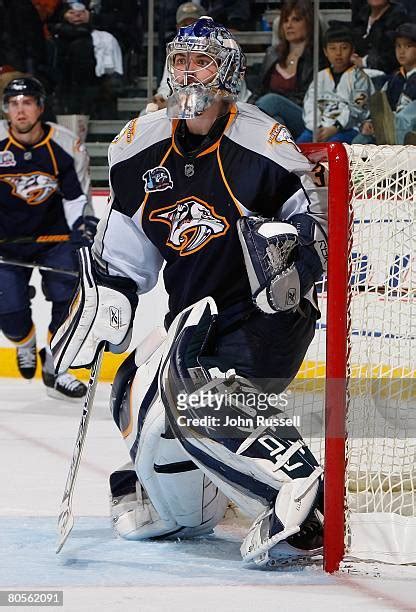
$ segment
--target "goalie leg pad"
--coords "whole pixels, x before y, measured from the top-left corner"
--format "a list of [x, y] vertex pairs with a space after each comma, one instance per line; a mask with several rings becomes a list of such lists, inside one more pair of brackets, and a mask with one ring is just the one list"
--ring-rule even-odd
[[139, 540], [148, 538], [173, 536], [188, 537], [209, 533], [223, 517], [229, 501], [209, 479], [191, 460], [174, 437], [166, 432], [167, 426], [164, 409], [159, 399], [157, 388], [157, 373], [163, 347], [164, 331], [155, 331], [142, 343], [137, 352], [135, 365], [131, 356], [121, 366], [115, 380], [111, 403], [114, 418], [128, 446], [133, 463], [131, 467], [137, 475], [137, 481], [119, 495], [113, 495], [112, 504], [113, 523], [116, 532], [124, 538]]
[[[163, 530], [157, 535], [181, 535], [181, 537], [191, 537], [211, 532], [224, 516], [228, 504], [228, 500], [209, 479], [190, 459], [177, 440], [166, 432], [165, 412], [161, 401], [156, 401], [150, 409], [145, 419], [140, 436], [135, 463], [135, 467], [139, 480], [163, 525]], [[140, 539], [146, 537], [154, 537], [153, 529], [149, 529], [150, 525], [140, 532]]]
[[[241, 495], [261, 505], [262, 512], [254, 524], [242, 551], [243, 557], [249, 561], [259, 556], [279, 542], [298, 532], [316, 501], [322, 470], [294, 427], [276, 427], [268, 425], [250, 429], [235, 427], [235, 438], [226, 438], [213, 422], [208, 428], [194, 424], [193, 418], [183, 424], [183, 413], [178, 407], [177, 399], [180, 393], [206, 397], [209, 390], [216, 397], [229, 393], [233, 397], [239, 398], [226, 403], [235, 416], [246, 417], [250, 415], [256, 423], [256, 408], [242, 400], [246, 391], [255, 394], [256, 390], [250, 382], [229, 372], [225, 375], [218, 369], [206, 370], [203, 366], [203, 350], [210, 342], [216, 315], [215, 304], [211, 298], [207, 298], [179, 314], [170, 328], [160, 368], [159, 387], [172, 431], [195, 462], [232, 500], [241, 506]], [[197, 404], [192, 400], [193, 415]], [[212, 376], [223, 376], [221, 381]]]

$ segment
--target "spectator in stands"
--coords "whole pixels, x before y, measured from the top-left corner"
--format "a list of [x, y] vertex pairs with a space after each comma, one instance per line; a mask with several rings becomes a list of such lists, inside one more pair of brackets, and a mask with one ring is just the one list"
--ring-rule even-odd
[[61, 4], [63, 0], [32, 0], [32, 4], [34, 5], [38, 12], [42, 23], [46, 23], [52, 16]]
[[224, 25], [231, 30], [246, 30], [250, 28], [251, 8], [251, 4], [250, 0], [231, 0], [227, 1], [221, 0], [203, 0], [198, 3], [205, 9], [203, 14], [211, 16], [215, 21]]
[[361, 133], [354, 139], [354, 143], [367, 144], [371, 143], [384, 144], [404, 144], [407, 134], [416, 131], [416, 23], [406, 23], [399, 26], [395, 32], [390, 33], [392, 38], [395, 42], [395, 51], [397, 60], [400, 65], [399, 69], [393, 76], [382, 92], [378, 92], [373, 96], [371, 106], [371, 121], [366, 121], [361, 128]]
[[[353, 65], [351, 59], [354, 49], [350, 27], [337, 25], [328, 29], [325, 36], [325, 43], [324, 52], [328, 60], [330, 67], [320, 71], [318, 75], [318, 97], [317, 101], [318, 121], [317, 142], [343, 142], [350, 143], [358, 133], [360, 125], [369, 117], [368, 101], [374, 89], [370, 78], [359, 68]], [[297, 140], [298, 143], [311, 142], [313, 138], [313, 129], [315, 105], [314, 96], [314, 86], [312, 82], [305, 96], [303, 117], [306, 128]]]
[[121, 50], [115, 37], [109, 33], [95, 28], [94, 12], [88, 8], [93, 2], [76, 2], [69, 1], [63, 3], [58, 11], [51, 20], [50, 26], [58, 45], [58, 63], [61, 70], [58, 94], [62, 108], [61, 112], [72, 114], [84, 114], [99, 118], [112, 118], [116, 113], [116, 91], [112, 84], [113, 74], [123, 75], [123, 70]]
[[47, 61], [45, 41], [43, 34], [43, 29], [39, 14], [30, 0], [0, 0], [0, 66], [8, 65], [20, 72], [29, 72], [35, 75], [43, 81], [47, 78]]
[[367, 0], [367, 4], [354, 16], [353, 27], [357, 52], [353, 56], [352, 61], [356, 67], [375, 69], [388, 74], [392, 72], [398, 67], [394, 52], [393, 42], [388, 37], [387, 32], [395, 30], [400, 24], [407, 21], [407, 13], [405, 8], [391, 0]]
[[[305, 128], [302, 117], [303, 109], [303, 100], [307, 89], [313, 77], [313, 8], [310, 0], [286, 0], [281, 9], [280, 20], [278, 30], [279, 42], [277, 46], [270, 47], [266, 52], [261, 71], [261, 85], [249, 101], [255, 102], [258, 107], [277, 121], [286, 125], [296, 139]], [[322, 57], [321, 64], [325, 63]]]

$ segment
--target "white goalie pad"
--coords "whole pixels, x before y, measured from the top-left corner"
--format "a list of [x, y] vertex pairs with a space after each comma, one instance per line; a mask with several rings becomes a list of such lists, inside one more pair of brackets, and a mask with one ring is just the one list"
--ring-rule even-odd
[[[217, 397], [222, 394], [232, 394], [237, 400], [227, 403], [234, 416], [246, 417], [250, 413], [256, 423], [256, 408], [244, 404], [244, 393], [249, 391], [252, 397], [257, 391], [247, 379], [235, 376], [235, 372], [222, 373], [219, 368], [205, 369], [204, 364], [204, 349], [210, 342], [210, 336], [215, 325], [216, 307], [212, 298], [206, 298], [178, 315], [169, 330], [160, 368], [159, 389], [172, 430], [191, 458], [227, 496], [250, 515], [255, 507], [259, 514], [242, 549], [243, 557], [248, 561], [256, 559], [279, 542], [298, 532], [316, 501], [322, 470], [295, 428], [286, 429], [285, 433], [272, 426], [258, 426], [248, 430], [240, 430], [239, 440], [236, 445], [237, 427], [227, 435], [221, 427], [210, 420], [206, 427], [198, 417], [207, 406], [202, 399], [210, 392]], [[183, 413], [178, 404], [179, 393], [187, 395], [189, 399], [190, 415], [195, 416], [183, 425]]]
[[[80, 267], [80, 277], [78, 287], [69, 309], [67, 317], [55, 333], [51, 342], [51, 348], [54, 359], [56, 373], [63, 373], [70, 367], [87, 367], [91, 365], [100, 347], [104, 342], [113, 353], [120, 353], [125, 351], [130, 341], [134, 314], [137, 303], [137, 296], [131, 286], [132, 282], [127, 279], [113, 278], [114, 286], [103, 285], [96, 282], [92, 261], [89, 249], [84, 247], [78, 251]], [[117, 286], [124, 282], [128, 287], [128, 291]]]
[[[136, 351], [136, 362], [138, 368], [131, 384], [127, 389], [122, 408], [116, 421], [128, 447], [139, 480], [135, 493], [130, 494], [112, 509], [114, 524], [117, 533], [127, 539], [139, 540], [148, 538], [174, 535], [182, 537], [190, 537], [210, 533], [223, 517], [228, 505], [228, 499], [192, 461], [176, 439], [170, 434], [163, 405], [159, 399], [157, 388], [154, 384], [163, 351], [163, 342], [167, 334], [159, 328], [148, 336]], [[113, 386], [117, 385], [117, 378]]]
[[180, 531], [181, 537], [190, 537], [210, 533], [223, 517], [228, 505], [228, 499], [190, 459], [176, 439], [167, 437], [165, 413], [162, 402], [156, 401], [150, 409], [145, 419], [138, 446], [135, 464], [136, 473], [154, 509], [152, 522], [149, 522], [137, 531], [136, 538], [140, 539], [158, 536], [178, 535]]

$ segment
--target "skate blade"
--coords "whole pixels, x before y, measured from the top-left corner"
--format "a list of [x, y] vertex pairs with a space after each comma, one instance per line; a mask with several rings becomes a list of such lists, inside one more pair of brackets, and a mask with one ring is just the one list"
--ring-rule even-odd
[[270, 549], [265, 566], [271, 569], [283, 569], [289, 567], [302, 567], [314, 565], [322, 565], [323, 559], [323, 548], [319, 548], [308, 551], [302, 551], [291, 546], [285, 542], [281, 542], [276, 548], [277, 550]]

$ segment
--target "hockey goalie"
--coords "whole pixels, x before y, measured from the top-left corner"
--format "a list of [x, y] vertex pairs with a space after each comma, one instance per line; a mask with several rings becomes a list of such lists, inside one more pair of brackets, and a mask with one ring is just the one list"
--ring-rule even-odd
[[[245, 59], [231, 33], [205, 16], [192, 25], [182, 28], [166, 49], [171, 92], [167, 109], [131, 121], [109, 147], [111, 201], [105, 218], [100, 221], [92, 250], [80, 249], [80, 282], [66, 318], [51, 341], [57, 372], [92, 364], [100, 348], [119, 353], [129, 346], [132, 324], [139, 297], [155, 286], [161, 267], [170, 305], [162, 333], [157, 333], [148, 347], [141, 346], [124, 361], [114, 381], [111, 402], [113, 417], [126, 442], [134, 468], [119, 469], [111, 478], [113, 524], [118, 534], [128, 539], [192, 537], [210, 533], [222, 519], [230, 500], [254, 520], [240, 547], [244, 562], [268, 567], [293, 559], [308, 559], [320, 552], [322, 544], [322, 469], [294, 426], [280, 424], [281, 410], [267, 403], [271, 393], [281, 394], [297, 373], [314, 333], [318, 312], [314, 287], [326, 266], [326, 195], [313, 182], [312, 164], [301, 154], [287, 129], [251, 105], [235, 102], [244, 76]], [[259, 394], [270, 418], [260, 420]]]

